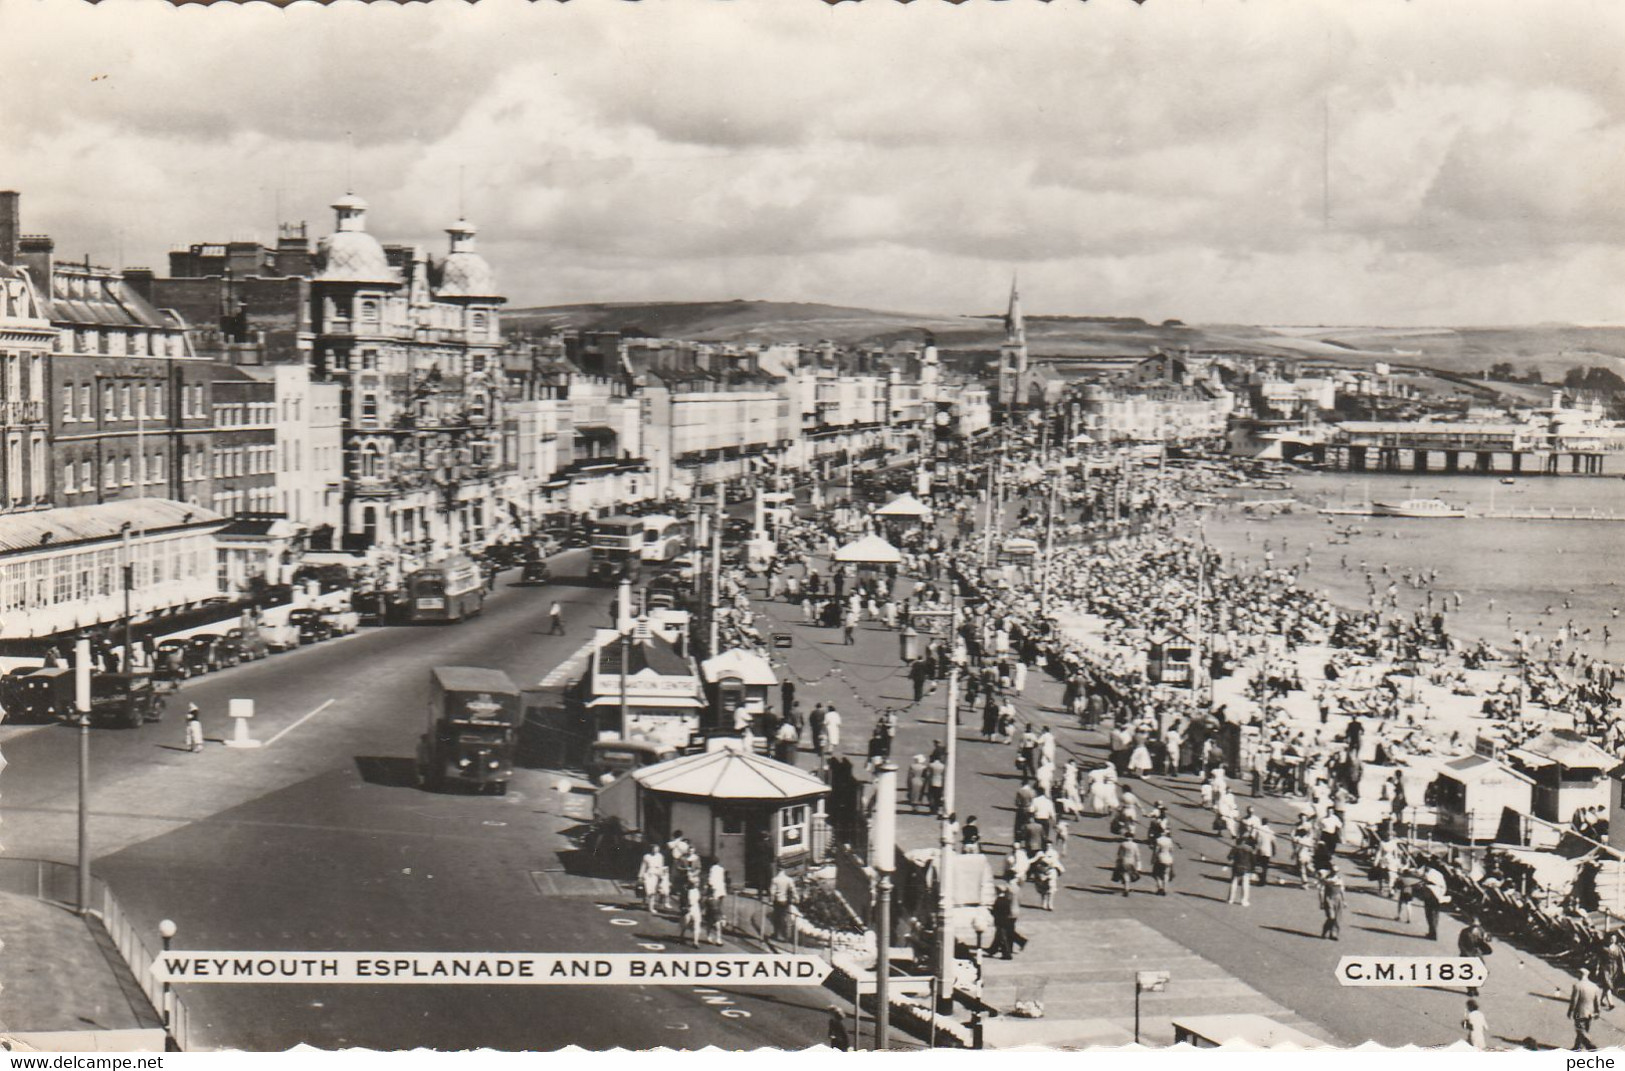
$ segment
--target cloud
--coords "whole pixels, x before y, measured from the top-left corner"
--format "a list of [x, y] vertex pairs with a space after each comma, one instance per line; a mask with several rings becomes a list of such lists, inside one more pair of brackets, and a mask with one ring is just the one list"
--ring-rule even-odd
[[1034, 310], [1198, 319], [1405, 322], [1615, 318], [1624, 229], [1619, 161], [1625, 157], [1625, 98], [1617, 58], [1625, 37], [1625, 13], [1605, 0], [1572, 0], [1559, 20], [1510, 0], [1169, 2], [1146, 5], [799, 5], [772, 0], [598, 7], [522, 3], [179, 8], [134, 0], [126, 4], [0, 6], [0, 136], [10, 150], [2, 183], [24, 190], [25, 230], [54, 232], [67, 253], [161, 264], [169, 245], [270, 231], [278, 215], [328, 227], [328, 203], [351, 184], [373, 204], [369, 226], [383, 238], [443, 248], [442, 227], [466, 209], [515, 302], [760, 296], [942, 311], [987, 310], [1019, 266]]

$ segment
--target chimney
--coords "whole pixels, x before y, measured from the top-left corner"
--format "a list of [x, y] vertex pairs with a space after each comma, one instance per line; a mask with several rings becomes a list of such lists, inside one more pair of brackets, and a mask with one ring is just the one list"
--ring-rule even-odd
[[150, 304], [154, 301], [154, 271], [147, 267], [131, 267], [123, 270], [122, 276], [126, 285]]
[[20, 235], [20, 194], [16, 191], [0, 191], [0, 263], [9, 264], [15, 263], [18, 250], [18, 243]]
[[47, 236], [24, 235], [18, 238], [15, 264], [28, 270], [34, 284], [43, 298], [49, 300], [53, 293], [52, 286], [54, 263], [54, 240]]

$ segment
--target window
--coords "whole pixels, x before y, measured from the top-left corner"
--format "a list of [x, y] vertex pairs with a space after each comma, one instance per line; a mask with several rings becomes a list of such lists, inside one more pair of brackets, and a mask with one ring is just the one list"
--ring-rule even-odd
[[63, 465], [62, 474], [62, 490], [64, 494], [74, 494], [78, 490], [75, 464], [70, 460]]
[[120, 467], [122, 484], [127, 487], [133, 485], [133, 468], [131, 455], [127, 454], [123, 456]]
[[104, 477], [104, 486], [107, 488], [116, 488], [118, 485], [116, 459], [109, 457], [103, 461]]
[[376, 392], [365, 392], [362, 399], [361, 418], [363, 423], [376, 424], [378, 419], [378, 404]]
[[375, 323], [379, 321], [379, 304], [376, 299], [364, 298], [359, 301], [359, 319], [364, 322]]
[[164, 415], [164, 393], [162, 384], [154, 384], [151, 388], [152, 395], [151, 410], [155, 418], [162, 418]]
[[93, 463], [89, 458], [80, 460], [80, 477], [78, 484], [80, 490], [86, 492], [94, 490], [94, 480]]
[[157, 453], [152, 456], [152, 465], [153, 481], [161, 483], [166, 479], [165, 469], [165, 456], [161, 453]]
[[73, 384], [68, 384], [63, 387], [62, 394], [62, 422], [69, 423], [76, 421], [75, 390]]
[[132, 418], [134, 414], [132, 406], [132, 392], [130, 384], [123, 384], [120, 389], [122, 417], [127, 420]]
[[779, 813], [779, 851], [785, 851], [806, 847], [809, 816], [809, 806], [804, 803], [783, 808]]
[[112, 421], [116, 415], [116, 401], [115, 388], [112, 383], [103, 384], [103, 421]]
[[91, 384], [87, 383], [80, 386], [80, 412], [79, 419], [86, 422], [93, 421], [94, 392]]

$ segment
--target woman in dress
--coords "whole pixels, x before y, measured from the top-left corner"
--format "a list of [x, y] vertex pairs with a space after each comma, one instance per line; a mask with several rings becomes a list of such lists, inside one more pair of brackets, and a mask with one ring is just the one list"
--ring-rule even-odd
[[1131, 884], [1138, 881], [1142, 870], [1141, 858], [1138, 846], [1130, 836], [1123, 836], [1119, 842], [1116, 854], [1112, 877], [1113, 882], [1120, 886], [1125, 897], [1129, 896]]

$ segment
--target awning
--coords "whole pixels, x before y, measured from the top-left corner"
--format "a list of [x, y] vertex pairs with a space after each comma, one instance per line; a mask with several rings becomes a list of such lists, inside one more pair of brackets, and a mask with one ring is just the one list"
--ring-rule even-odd
[[[640, 695], [629, 693], [626, 700], [629, 707], [684, 709], [700, 708], [705, 705], [702, 700], [690, 696]], [[619, 707], [621, 699], [618, 693], [593, 699], [586, 705], [590, 708]]]
[[194, 526], [217, 526], [226, 520], [222, 515], [202, 507], [165, 499], [148, 497], [81, 506], [64, 507], [0, 516], [0, 552], [22, 551], [119, 538], [126, 525], [133, 534]]
[[870, 535], [859, 539], [840, 548], [834, 555], [834, 561], [845, 563], [896, 564], [902, 562], [902, 555], [897, 549], [884, 539], [878, 536]]
[[877, 508], [873, 511], [876, 516], [922, 518], [928, 516], [931, 512], [930, 508], [911, 494], [903, 494], [881, 507]]
[[746, 685], [773, 685], [779, 682], [769, 662], [755, 653], [736, 648], [724, 652], [702, 663], [701, 668], [704, 679], [714, 682], [725, 676], [738, 676]]

